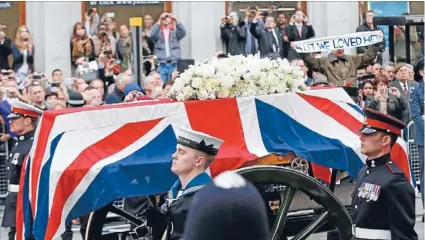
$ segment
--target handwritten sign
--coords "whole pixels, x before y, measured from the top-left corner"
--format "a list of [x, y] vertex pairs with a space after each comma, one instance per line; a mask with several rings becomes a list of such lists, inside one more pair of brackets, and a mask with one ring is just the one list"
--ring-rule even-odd
[[348, 34], [340, 36], [332, 37], [328, 37], [315, 39], [311, 39], [300, 41], [292, 42], [295, 46], [295, 50], [299, 53], [308, 53], [315, 52], [330, 51], [339, 49], [352, 48], [371, 45], [383, 41], [383, 35], [382, 31], [371, 31], [367, 32], [361, 32]]

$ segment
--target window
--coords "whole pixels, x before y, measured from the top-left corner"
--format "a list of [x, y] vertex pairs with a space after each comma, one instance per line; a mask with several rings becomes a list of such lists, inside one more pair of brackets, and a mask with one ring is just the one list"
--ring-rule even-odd
[[[25, 24], [25, 22], [22, 22], [21, 15], [21, 7], [25, 8], [25, 5], [20, 2], [16, 2], [8, 1], [6, 2], [0, 2], [0, 23], [1, 25], [5, 25], [7, 27], [4, 29], [4, 33], [5, 31], [7, 37], [11, 39], [13, 41], [15, 38], [16, 32], [20, 24]], [[26, 11], [22, 10], [22, 15], [23, 13], [25, 17], [25, 12]]]
[[84, 4], [83, 12], [91, 8], [96, 8], [98, 13], [101, 18], [104, 13], [114, 13], [115, 15], [114, 19], [118, 26], [124, 24], [129, 25], [129, 19], [133, 17], [142, 17], [146, 14], [152, 15], [155, 23], [159, 16], [166, 8], [169, 2], [149, 1], [133, 1], [135, 2], [127, 1], [90, 1], [82, 3]]
[[263, 12], [267, 12], [269, 7], [269, 6], [273, 6], [277, 9], [273, 11], [276, 12], [284, 12], [288, 17], [289, 18], [294, 14], [296, 9], [301, 8], [303, 8], [304, 13], [307, 15], [306, 10], [301, 1], [263, 1], [259, 2], [253, 1], [234, 1], [232, 2], [228, 2], [227, 5], [227, 14], [231, 11], [232, 11], [236, 10], [241, 12], [241, 14], [244, 14], [245, 9], [253, 5], [259, 7]]

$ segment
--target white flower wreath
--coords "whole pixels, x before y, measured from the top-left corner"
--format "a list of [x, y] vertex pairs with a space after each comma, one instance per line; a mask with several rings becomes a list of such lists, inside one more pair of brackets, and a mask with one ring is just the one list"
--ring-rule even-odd
[[304, 74], [301, 68], [297, 66], [291, 66], [286, 59], [278, 59], [274, 60], [266, 58], [261, 59], [258, 55], [248, 55], [247, 57], [240, 55], [238, 56], [230, 56], [227, 58], [219, 58], [215, 57], [209, 60], [191, 66], [176, 79], [174, 84], [169, 92], [169, 96], [176, 101], [201, 100], [223, 98], [243, 97], [265, 95], [278, 93], [295, 92], [302, 91], [307, 89], [304, 80]]

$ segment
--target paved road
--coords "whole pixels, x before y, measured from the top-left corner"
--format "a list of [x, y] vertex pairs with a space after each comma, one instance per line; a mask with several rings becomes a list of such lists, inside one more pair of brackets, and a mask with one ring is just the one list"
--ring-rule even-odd
[[[420, 214], [423, 213], [422, 204], [420, 204], [420, 198], [417, 198], [416, 205], [416, 211], [417, 219], [415, 227], [415, 229], [418, 235], [418, 239], [421, 240], [425, 240], [425, 237], [424, 224], [421, 220], [421, 218]], [[326, 234], [316, 234], [311, 236], [308, 240], [326, 240]], [[0, 240], [7, 240], [7, 232], [8, 230], [4, 228], [0, 228]], [[79, 232], [74, 232], [74, 235], [73, 240], [82, 240], [82, 238]], [[0, 218], [0, 223], [1, 221], [1, 216]], [[2, 215], [0, 212], [0, 216]]]

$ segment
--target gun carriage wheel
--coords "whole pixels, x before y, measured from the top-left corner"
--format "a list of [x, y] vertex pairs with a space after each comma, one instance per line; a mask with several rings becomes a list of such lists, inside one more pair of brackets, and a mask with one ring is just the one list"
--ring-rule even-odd
[[[315, 179], [297, 170], [276, 166], [253, 166], [239, 169], [235, 172], [237, 172], [257, 186], [262, 186], [270, 184], [278, 185], [280, 190], [279, 192], [280, 202], [275, 215], [271, 230], [271, 240], [282, 240], [291, 237], [295, 240], [301, 240], [306, 239], [311, 235], [315, 233], [337, 230], [342, 240], [348, 240], [352, 238], [352, 221], [348, 210], [327, 186]], [[90, 240], [109, 239], [116, 239], [117, 235], [124, 236], [128, 233], [106, 233], [103, 231], [106, 221], [108, 212], [112, 212], [126, 219], [130, 222], [136, 225], [141, 225], [145, 224], [144, 220], [130, 214], [112, 204], [110, 204], [92, 213], [91, 214], [87, 228], [86, 239]], [[299, 204], [303, 205], [301, 212], [299, 206], [293, 206]]]

